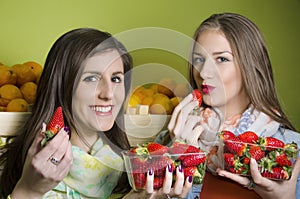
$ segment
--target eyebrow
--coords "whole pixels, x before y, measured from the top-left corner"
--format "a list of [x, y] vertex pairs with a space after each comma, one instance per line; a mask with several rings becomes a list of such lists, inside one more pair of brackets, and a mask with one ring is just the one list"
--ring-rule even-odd
[[[86, 71], [84, 72], [83, 73], [83, 74], [90, 73], [91, 74], [95, 74], [99, 75], [103, 74], [97, 71]], [[111, 73], [114, 75], [120, 74], [124, 75], [124, 72], [122, 71], [118, 71]]]
[[[229, 51], [223, 51], [219, 52], [214, 52], [213, 55], [218, 55], [226, 53], [230, 53], [229, 54], [233, 55], [233, 53]], [[203, 54], [195, 52], [193, 52], [193, 55], [203, 56]]]

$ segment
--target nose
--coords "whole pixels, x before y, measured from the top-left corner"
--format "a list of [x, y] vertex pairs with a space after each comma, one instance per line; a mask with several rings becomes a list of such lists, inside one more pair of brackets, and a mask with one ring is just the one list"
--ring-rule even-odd
[[111, 100], [113, 97], [113, 92], [114, 88], [112, 87], [114, 87], [111, 81], [109, 80], [111, 79], [104, 79], [104, 78], [99, 82], [98, 89], [99, 89], [98, 91], [99, 95], [98, 93], [98, 98], [104, 100]]
[[200, 75], [203, 80], [210, 78], [214, 77], [213, 76], [213, 71], [215, 67], [214, 62], [210, 59], [206, 59], [202, 66], [200, 71], [199, 72]]

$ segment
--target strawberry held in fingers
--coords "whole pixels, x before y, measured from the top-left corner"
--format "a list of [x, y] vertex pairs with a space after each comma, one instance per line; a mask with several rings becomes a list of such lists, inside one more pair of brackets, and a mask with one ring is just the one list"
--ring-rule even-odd
[[198, 101], [198, 107], [200, 107], [202, 103], [202, 96], [201, 92], [197, 89], [195, 89], [195, 91], [194, 89], [192, 93], [193, 97], [193, 100], [197, 101], [196, 100]]
[[41, 146], [44, 146], [64, 127], [64, 120], [63, 116], [62, 107], [58, 107], [53, 114], [51, 119], [46, 128], [45, 134], [45, 138], [41, 141]]

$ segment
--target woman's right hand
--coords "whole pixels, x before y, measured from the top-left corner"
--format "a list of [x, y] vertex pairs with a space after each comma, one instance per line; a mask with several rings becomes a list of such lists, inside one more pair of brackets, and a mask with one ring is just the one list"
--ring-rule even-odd
[[193, 145], [198, 145], [198, 140], [200, 136], [203, 131], [203, 126], [198, 124], [201, 122], [201, 117], [196, 114], [194, 115], [190, 113], [196, 108], [198, 108], [198, 103], [200, 103], [196, 100], [193, 100], [193, 96], [194, 95], [190, 94], [184, 98], [175, 108], [172, 115], [171, 119], [168, 125], [168, 129], [170, 133], [171, 138], [174, 139], [172, 138], [183, 140], [187, 143]]
[[154, 199], [165, 199], [169, 197], [173, 197], [184, 198], [188, 195], [189, 192], [192, 187], [192, 176], [190, 176], [185, 179], [184, 178], [184, 174], [182, 169], [179, 165], [176, 169], [176, 180], [172, 188], [173, 176], [173, 171], [167, 165], [166, 170], [165, 178], [163, 183], [163, 187], [157, 190], [154, 190], [154, 175], [153, 171], [150, 170], [147, 175], [146, 187], [145, 191], [137, 192], [133, 190], [124, 197], [123, 199], [133, 199], [137, 198]]
[[[15, 199], [18, 198], [40, 198], [47, 192], [54, 188], [66, 176], [70, 169], [73, 161], [71, 145], [68, 133], [63, 128], [45, 147], [41, 148], [41, 142], [44, 137], [44, 133], [46, 129], [46, 124], [43, 123], [43, 126], [41, 132], [35, 138], [33, 142], [28, 151], [23, 169], [22, 175], [15, 187], [14, 191], [12, 192], [11, 197]], [[52, 156], [53, 157], [58, 160], [60, 160], [58, 164], [54, 164], [51, 160]]]

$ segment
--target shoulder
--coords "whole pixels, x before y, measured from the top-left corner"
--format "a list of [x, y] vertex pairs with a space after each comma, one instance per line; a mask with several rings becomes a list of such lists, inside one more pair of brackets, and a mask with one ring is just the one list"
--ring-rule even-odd
[[291, 129], [279, 128], [277, 133], [273, 136], [285, 142], [286, 143], [290, 143], [294, 142], [298, 144], [299, 147], [300, 145], [300, 133], [295, 131], [289, 130]]

